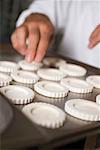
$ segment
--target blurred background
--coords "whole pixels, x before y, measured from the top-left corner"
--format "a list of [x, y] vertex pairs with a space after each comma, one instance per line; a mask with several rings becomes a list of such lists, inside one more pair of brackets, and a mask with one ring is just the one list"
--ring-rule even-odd
[[13, 32], [16, 26], [16, 22], [20, 13], [28, 7], [32, 0], [0, 0], [0, 43], [2, 43], [9, 42], [10, 40], [11, 33]]

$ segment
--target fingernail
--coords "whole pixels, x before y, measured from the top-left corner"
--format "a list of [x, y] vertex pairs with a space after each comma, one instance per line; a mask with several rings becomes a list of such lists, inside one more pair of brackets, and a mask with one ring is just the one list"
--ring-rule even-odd
[[30, 55], [26, 55], [25, 58], [26, 61], [30, 63], [31, 61]]
[[92, 48], [93, 47], [93, 43], [90, 42], [88, 45], [89, 48]]

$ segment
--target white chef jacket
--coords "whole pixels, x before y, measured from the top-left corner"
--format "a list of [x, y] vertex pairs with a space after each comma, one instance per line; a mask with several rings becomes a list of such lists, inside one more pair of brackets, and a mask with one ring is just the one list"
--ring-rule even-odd
[[91, 65], [96, 67], [100, 68], [100, 44], [99, 44], [94, 48], [90, 50], [88, 47], [88, 45], [89, 37], [91, 33], [100, 22], [100, 0], [34, 0], [28, 9], [23, 12], [22, 13], [19, 18], [17, 22], [17, 26], [19, 26], [23, 23], [27, 16], [31, 14], [32, 13], [39, 13], [47, 15], [49, 17], [55, 28], [56, 33], [59, 33], [58, 43], [57, 50], [59, 53], [63, 55], [74, 59]]

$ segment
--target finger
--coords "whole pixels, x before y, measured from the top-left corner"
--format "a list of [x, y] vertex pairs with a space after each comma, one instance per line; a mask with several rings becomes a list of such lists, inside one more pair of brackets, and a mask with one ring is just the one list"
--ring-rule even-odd
[[91, 48], [92, 48], [97, 45], [100, 41], [100, 25], [98, 25], [94, 31], [92, 33], [89, 39], [89, 43], [88, 47]]
[[24, 52], [20, 50], [17, 37], [15, 33], [13, 33], [12, 37], [11, 35], [11, 40], [13, 48], [17, 50], [17, 53], [18, 51], [21, 55], [25, 55], [25, 53]]
[[38, 28], [34, 28], [30, 30], [29, 33], [28, 41], [29, 43], [28, 42], [27, 54], [25, 59], [29, 62], [31, 62], [33, 59], [34, 61], [34, 59], [36, 52], [40, 37], [39, 29]]
[[96, 46], [100, 41], [100, 39], [98, 35], [96, 36], [98, 37], [96, 37], [90, 41], [88, 46], [90, 47], [88, 48], [92, 48]]
[[16, 33], [17, 43], [18, 41], [18, 46], [17, 50], [21, 53], [23, 53], [25, 55], [27, 51], [27, 49], [26, 40], [28, 35], [28, 31], [26, 27], [24, 26], [19, 28], [18, 28]]
[[45, 35], [41, 35], [40, 41], [38, 47], [36, 54], [35, 59], [36, 62], [40, 62], [43, 58], [44, 57], [50, 43], [50, 39], [52, 39], [50, 37]]
[[51, 38], [54, 32], [53, 28], [47, 24], [41, 24], [40, 29], [40, 41], [38, 45], [37, 52], [35, 57], [35, 61], [38, 62], [40, 62], [43, 58], [46, 52], [51, 41]]
[[100, 32], [100, 26], [99, 24], [91, 34], [89, 40], [90, 40], [95, 37], [98, 33], [99, 30]]

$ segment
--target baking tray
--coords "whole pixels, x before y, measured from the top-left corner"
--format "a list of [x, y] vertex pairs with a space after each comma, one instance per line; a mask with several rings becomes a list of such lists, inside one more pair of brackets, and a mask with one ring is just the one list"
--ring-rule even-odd
[[[16, 148], [23, 147], [30, 147], [32, 146], [49, 148], [52, 147], [56, 147], [73, 142], [88, 136], [91, 135], [99, 134], [100, 132], [100, 122], [93, 122], [83, 121], [70, 116], [71, 115], [65, 114], [67, 115], [65, 124], [61, 127], [58, 129], [48, 129], [40, 126], [33, 123], [24, 116], [23, 115], [21, 112], [21, 110], [23, 106], [21, 104], [20, 106], [16, 105], [17, 106], [13, 106], [13, 107], [15, 114], [14, 120], [10, 125], [10, 126], [2, 135], [2, 143], [3, 147], [12, 147]], [[93, 92], [88, 94], [78, 94], [70, 92], [67, 97], [66, 97], [60, 100], [62, 101], [58, 103], [55, 102], [54, 104], [62, 109], [64, 109], [64, 105], [66, 101], [72, 98], [82, 98], [87, 99], [91, 101], [95, 101], [95, 99], [96, 95], [100, 94], [100, 89], [98, 89], [94, 88]], [[0, 60], [9, 60], [18, 62], [20, 60], [24, 58], [22, 57], [14, 51], [10, 45], [5, 44], [0, 46]], [[67, 58], [64, 57], [60, 55], [56, 55], [56, 57], [59, 57], [65, 59], [67, 62], [72, 63], [78, 64], [84, 67], [88, 70], [87, 75], [100, 74], [100, 70], [99, 68], [95, 68], [86, 64]], [[41, 101], [45, 102], [50, 100], [52, 98], [45, 97], [36, 93], [35, 100], [36, 101]], [[55, 54], [52, 54], [52, 56], [55, 56]], [[17, 126], [15, 124], [16, 122]], [[20, 144], [15, 144], [18, 143]]]

